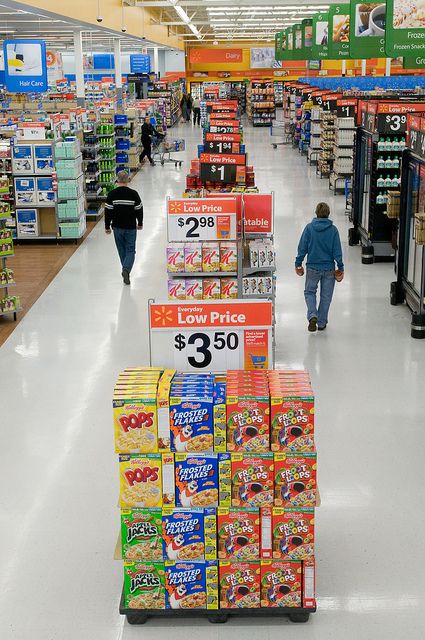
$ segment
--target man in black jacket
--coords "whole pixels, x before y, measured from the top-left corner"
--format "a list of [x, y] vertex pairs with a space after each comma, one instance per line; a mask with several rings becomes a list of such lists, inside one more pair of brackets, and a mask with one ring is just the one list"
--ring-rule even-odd
[[143, 229], [143, 207], [141, 199], [138, 192], [128, 187], [129, 177], [127, 171], [120, 171], [117, 176], [117, 187], [108, 194], [105, 206], [105, 228], [106, 234], [111, 234], [111, 224], [114, 234], [115, 241], [122, 267], [122, 273], [123, 281], [126, 285], [130, 285], [130, 273], [134, 263], [135, 258], [136, 240], [137, 230]]
[[146, 116], [141, 132], [141, 138], [143, 147], [143, 151], [140, 157], [140, 162], [141, 164], [146, 156], [153, 167], [155, 164], [151, 156], [151, 150], [152, 136], [159, 135], [155, 128], [154, 128], [150, 122], [150, 118]]

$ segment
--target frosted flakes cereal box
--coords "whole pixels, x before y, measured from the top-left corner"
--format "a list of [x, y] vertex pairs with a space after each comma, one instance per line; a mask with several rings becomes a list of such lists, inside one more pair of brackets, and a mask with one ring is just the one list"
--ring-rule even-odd
[[275, 506], [294, 507], [314, 507], [316, 503], [317, 483], [316, 473], [317, 465], [317, 457], [316, 452], [295, 453], [289, 452], [275, 454]]
[[157, 417], [156, 396], [156, 386], [151, 388], [151, 397], [139, 396], [137, 390], [133, 392], [123, 388], [122, 392], [116, 386], [113, 402], [113, 408], [115, 443], [115, 453], [154, 453], [158, 451]]
[[164, 563], [142, 562], [130, 563], [132, 562], [124, 562], [124, 604], [125, 608], [138, 609], [165, 609], [165, 570]]
[[205, 552], [204, 513], [203, 509], [183, 509], [163, 508], [162, 523], [164, 558], [171, 561], [183, 560], [188, 561], [203, 560]]
[[165, 564], [166, 580], [166, 608], [173, 609], [218, 609], [218, 566], [216, 561], [190, 562], [171, 562], [167, 561]]
[[185, 256], [184, 252], [185, 246], [183, 243], [172, 243], [167, 246], [167, 271], [171, 273], [180, 272], [185, 272]]
[[260, 589], [261, 577], [260, 562], [253, 561], [245, 562], [235, 562], [219, 560], [219, 591], [220, 609], [233, 608], [260, 608]]
[[202, 271], [202, 243], [186, 243], [184, 247], [184, 263], [186, 273], [194, 272], [198, 272]]
[[246, 454], [232, 453], [232, 506], [241, 506], [260, 507], [273, 504], [274, 495], [274, 459], [272, 453], [265, 453], [261, 455], [253, 454]]
[[254, 508], [246, 508], [234, 509], [218, 508], [217, 513], [218, 559], [244, 560], [258, 560], [260, 556], [260, 517], [259, 510]]
[[186, 300], [203, 300], [203, 280], [200, 278], [187, 278], [185, 284]]
[[236, 242], [222, 242], [220, 245], [220, 271], [227, 272], [237, 272], [237, 246]]
[[313, 396], [298, 397], [294, 394], [284, 396], [277, 391], [271, 391], [271, 449], [274, 451], [282, 451], [286, 450], [297, 451], [314, 451], [314, 400]]
[[168, 300], [186, 300], [185, 283], [185, 278], [173, 278], [168, 280]]
[[238, 299], [238, 283], [237, 278], [221, 278], [221, 284], [220, 295], [221, 299]]
[[121, 512], [121, 532], [122, 558], [127, 561], [138, 562], [149, 560], [154, 561], [163, 561], [162, 534], [162, 517], [160, 509], [123, 509]]
[[211, 278], [203, 278], [202, 282], [203, 284], [203, 299], [205, 300], [216, 299], [220, 299], [221, 293], [221, 289], [220, 278], [215, 278], [209, 277]]
[[274, 507], [272, 518], [273, 558], [282, 559], [304, 560], [313, 557], [314, 553], [314, 508], [282, 508]]
[[176, 506], [187, 507], [217, 507], [219, 497], [218, 456], [213, 454], [205, 455], [177, 454], [175, 456]]
[[202, 245], [202, 270], [205, 272], [218, 272], [220, 269], [220, 256], [219, 243], [213, 242], [204, 242]]
[[261, 607], [265, 608], [286, 607], [301, 607], [302, 597], [301, 598], [303, 577], [302, 574], [302, 563], [294, 561], [269, 561], [265, 560], [261, 562]]
[[162, 504], [162, 490], [161, 455], [157, 454], [141, 454], [137, 455], [119, 455], [120, 479], [120, 507], [124, 508], [129, 507], [140, 507], [144, 508], [153, 507], [160, 507]]
[[227, 428], [227, 445], [229, 451], [264, 452], [269, 452], [269, 420], [270, 416], [269, 399], [267, 394], [252, 393], [244, 391], [240, 392], [236, 389], [230, 387], [228, 382], [226, 404]]
[[[203, 392], [200, 388], [199, 392], [177, 388], [173, 387], [170, 399], [170, 416], [171, 450], [179, 452], [213, 452], [214, 425], [213, 394], [211, 387], [211, 395], [207, 395], [209, 391]], [[177, 397], [177, 393], [182, 394]]]

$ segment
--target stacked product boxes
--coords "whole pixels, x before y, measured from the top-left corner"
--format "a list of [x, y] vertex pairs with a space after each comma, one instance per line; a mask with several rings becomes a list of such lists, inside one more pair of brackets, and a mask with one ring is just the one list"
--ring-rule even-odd
[[314, 510], [317, 498], [316, 457], [314, 442], [314, 400], [308, 374], [303, 371], [229, 371], [225, 374], [195, 374], [149, 368], [123, 370], [115, 386], [113, 404], [116, 451], [119, 455], [121, 522], [121, 550], [124, 563], [124, 607], [131, 609], [218, 609], [283, 607], [314, 608]]

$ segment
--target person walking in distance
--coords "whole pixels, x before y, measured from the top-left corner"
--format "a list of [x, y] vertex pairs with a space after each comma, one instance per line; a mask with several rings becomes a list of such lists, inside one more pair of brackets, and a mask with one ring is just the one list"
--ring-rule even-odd
[[186, 94], [187, 106], [187, 116], [186, 118], [187, 122], [190, 122], [193, 105], [193, 100], [190, 94]]
[[151, 153], [152, 137], [159, 134], [150, 122], [150, 118], [151, 117], [147, 116], [142, 126], [141, 135], [143, 150], [140, 156], [140, 163], [142, 163], [145, 157], [147, 157], [151, 165], [155, 167], [155, 163], [151, 157]]
[[201, 123], [200, 118], [200, 99], [196, 97], [193, 101], [193, 123], [196, 127], [196, 123], [200, 126]]
[[187, 97], [184, 93], [181, 99], [180, 104], [181, 113], [183, 121], [188, 121], [187, 114], [188, 108], [187, 101]]
[[105, 228], [106, 234], [111, 234], [111, 224], [114, 235], [116, 245], [122, 267], [122, 275], [123, 281], [126, 285], [130, 285], [130, 273], [134, 264], [136, 247], [136, 239], [137, 231], [143, 229], [143, 207], [141, 199], [138, 192], [128, 187], [129, 177], [127, 171], [119, 171], [117, 177], [117, 187], [108, 194], [105, 206]]
[[[307, 254], [307, 269], [304, 294], [307, 307], [308, 330], [312, 332], [325, 330], [328, 323], [328, 314], [334, 290], [335, 280], [341, 282], [344, 277], [344, 268], [341, 244], [338, 230], [329, 219], [330, 211], [328, 204], [321, 202], [316, 207], [316, 217], [305, 228], [300, 239], [298, 247], [298, 254], [295, 261], [295, 270], [298, 276], [304, 276], [303, 260]], [[316, 294], [320, 282], [320, 301], [318, 309]]]

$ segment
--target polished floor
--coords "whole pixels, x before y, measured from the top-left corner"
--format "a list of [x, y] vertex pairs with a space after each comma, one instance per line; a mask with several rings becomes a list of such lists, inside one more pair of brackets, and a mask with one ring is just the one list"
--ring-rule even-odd
[[[131, 287], [123, 287], [113, 241], [99, 224], [82, 244], [0, 349], [2, 379], [0, 397], [0, 639], [5, 640], [132, 640], [138, 638], [185, 640], [189, 634], [197, 640], [299, 640], [400, 639], [421, 640], [425, 637], [424, 504], [425, 396], [423, 382], [425, 366], [425, 341], [411, 340], [407, 308], [389, 306], [389, 284], [393, 277], [392, 264], [361, 265], [359, 248], [346, 246], [347, 226], [342, 197], [334, 197], [297, 152], [287, 147], [272, 150], [268, 130], [247, 128], [246, 145], [260, 188], [276, 193], [276, 242], [278, 263], [277, 320], [277, 364], [310, 369], [317, 397], [317, 439], [322, 506], [317, 510], [318, 611], [306, 625], [293, 625], [284, 620], [245, 619], [221, 624], [153, 621], [144, 627], [130, 627], [118, 613], [123, 568], [112, 558], [118, 531], [118, 474], [111, 423], [111, 394], [115, 377], [122, 367], [148, 363], [147, 299], [165, 297], [165, 197], [181, 195], [186, 171], [201, 134], [184, 124], [171, 134], [187, 138], [183, 169], [167, 166], [145, 167], [135, 180], [145, 204], [145, 227], [138, 237], [138, 253]], [[307, 334], [303, 296], [303, 280], [294, 274], [293, 261], [299, 236], [319, 199], [328, 201], [344, 242], [346, 279], [337, 288], [327, 332]]]

